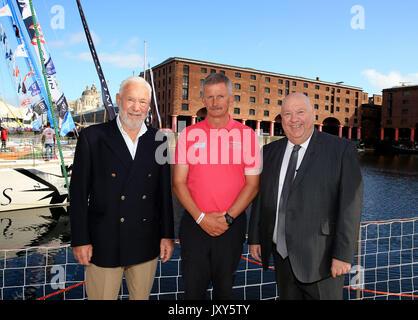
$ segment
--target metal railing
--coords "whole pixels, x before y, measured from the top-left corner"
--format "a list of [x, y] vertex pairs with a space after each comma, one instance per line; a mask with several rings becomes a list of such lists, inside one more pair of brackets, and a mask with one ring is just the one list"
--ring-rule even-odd
[[[349, 300], [383, 299], [387, 300], [398, 299], [418, 299], [418, 239], [417, 234], [418, 218], [405, 219], [362, 223], [355, 264], [345, 278], [344, 299]], [[0, 299], [60, 299], [69, 300], [86, 299], [84, 272], [84, 267], [78, 264], [72, 254], [72, 249], [67, 245], [22, 248], [0, 249]], [[253, 260], [249, 254], [246, 244], [237, 272], [233, 290], [235, 299], [250, 300], [265, 300], [279, 298], [273, 270], [264, 271], [258, 262]], [[159, 261], [156, 275], [150, 299], [164, 299], [177, 300], [183, 298], [183, 282], [181, 272], [180, 244], [176, 241], [174, 255], [171, 260], [163, 264]], [[129, 297], [124, 279], [119, 294], [121, 300]], [[274, 269], [273, 264], [269, 269]]]

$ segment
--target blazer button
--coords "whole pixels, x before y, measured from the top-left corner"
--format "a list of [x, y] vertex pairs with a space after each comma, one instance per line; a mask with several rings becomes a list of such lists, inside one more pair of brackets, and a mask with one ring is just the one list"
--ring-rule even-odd
[[121, 199], [122, 201], [126, 199], [127, 198], [123, 195], [122, 194]]
[[121, 224], [122, 223], [126, 220], [122, 217], [121, 219], [120, 219]]
[[142, 222], [147, 222], [147, 219], [146, 218], [142, 218]]
[[112, 178], [116, 178], [116, 174], [114, 173], [111, 174]]
[[144, 195], [142, 196], [142, 200], [144, 200], [148, 197], [145, 195]]
[[148, 178], [151, 178], [152, 174], [150, 172], [148, 175]]

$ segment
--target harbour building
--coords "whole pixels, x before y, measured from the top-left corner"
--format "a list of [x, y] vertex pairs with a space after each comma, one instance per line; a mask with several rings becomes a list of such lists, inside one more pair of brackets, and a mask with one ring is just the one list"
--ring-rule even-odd
[[418, 85], [409, 86], [403, 85], [402, 86], [385, 89], [382, 91], [383, 99], [381, 122], [381, 134], [380, 139], [385, 141], [385, 139], [398, 141], [405, 140], [413, 142], [417, 141], [416, 132], [418, 128]]
[[[204, 79], [211, 73], [222, 72], [231, 79], [234, 101], [230, 109], [231, 117], [254, 129], [258, 134], [276, 136], [283, 134], [280, 112], [284, 98], [290, 93], [295, 91], [304, 93], [310, 100], [316, 111], [315, 127], [319, 130], [350, 139], [357, 140], [362, 139], [361, 113], [359, 109], [361, 105], [369, 102], [368, 95], [362, 88], [345, 84], [341, 82], [335, 83], [321, 80], [317, 77], [313, 79], [248, 68], [176, 57], [171, 57], [152, 68], [156, 98], [161, 117], [162, 127], [171, 129], [175, 132], [181, 131], [184, 127], [200, 121], [205, 117], [206, 111], [202, 103], [202, 87]], [[150, 75], [148, 70], [145, 77], [150, 82]], [[152, 118], [157, 119], [155, 113]]]

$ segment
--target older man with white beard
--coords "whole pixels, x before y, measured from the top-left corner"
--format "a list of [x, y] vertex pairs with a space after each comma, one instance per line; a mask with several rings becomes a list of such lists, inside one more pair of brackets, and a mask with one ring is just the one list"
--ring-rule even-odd
[[174, 229], [171, 190], [170, 168], [168, 164], [158, 164], [155, 158], [155, 152], [160, 145], [166, 142], [155, 138], [157, 130], [144, 124], [151, 99], [151, 87], [143, 78], [131, 77], [123, 81], [116, 98], [119, 109], [119, 116], [110, 122], [91, 126], [83, 130], [80, 134], [76, 149], [70, 188], [70, 211], [73, 253], [79, 263], [86, 266], [86, 289], [89, 300], [117, 299], [124, 273], [131, 299], [148, 299], [152, 287], [159, 255], [163, 263], [169, 260], [173, 251]]

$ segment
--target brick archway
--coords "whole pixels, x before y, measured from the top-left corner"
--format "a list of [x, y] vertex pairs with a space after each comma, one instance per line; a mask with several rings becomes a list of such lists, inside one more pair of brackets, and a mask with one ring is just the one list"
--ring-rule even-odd
[[339, 129], [340, 125], [341, 125], [339, 120], [333, 117], [329, 117], [325, 119], [324, 119], [322, 123], [322, 131], [330, 134], [338, 136], [339, 134]]
[[207, 111], [206, 107], [202, 107], [204, 108], [199, 109], [196, 113], [197, 118], [196, 121], [197, 122], [201, 121], [205, 119], [207, 115]]

